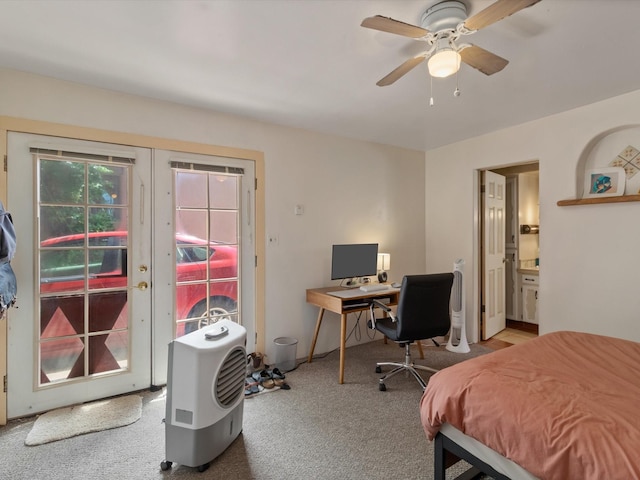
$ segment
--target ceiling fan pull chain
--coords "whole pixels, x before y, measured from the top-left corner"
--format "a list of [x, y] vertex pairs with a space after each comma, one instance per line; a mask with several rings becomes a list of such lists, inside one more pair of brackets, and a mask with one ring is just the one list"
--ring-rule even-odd
[[461, 93], [458, 86], [459, 82], [458, 83], [459, 77], [459, 69], [456, 73], [456, 87], [454, 91], [454, 97], [459, 97]]
[[433, 77], [430, 76], [430, 106], [432, 107], [434, 106], [433, 91]]

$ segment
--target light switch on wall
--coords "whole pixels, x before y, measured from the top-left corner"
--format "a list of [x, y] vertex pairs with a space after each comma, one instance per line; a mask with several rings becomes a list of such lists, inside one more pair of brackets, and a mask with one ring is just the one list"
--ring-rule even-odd
[[304, 213], [304, 206], [300, 204], [296, 204], [298, 205], [295, 205], [295, 210], [294, 208], [295, 215], [303, 215]]

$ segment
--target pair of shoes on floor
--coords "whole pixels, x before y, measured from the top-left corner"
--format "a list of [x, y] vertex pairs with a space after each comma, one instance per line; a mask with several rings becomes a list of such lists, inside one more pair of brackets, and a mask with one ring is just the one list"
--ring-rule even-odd
[[[285, 375], [278, 368], [274, 368], [274, 369], [270, 371], [271, 373], [271, 377], [274, 381], [276, 386], [278, 386], [281, 388], [285, 390], [289, 390], [290, 386], [284, 381], [285, 379]], [[268, 370], [266, 371], [269, 372]]]
[[285, 375], [277, 368], [271, 369], [266, 368], [258, 372], [254, 372], [251, 376], [255, 381], [260, 383], [260, 385], [267, 389], [271, 389], [277, 386], [281, 388], [287, 390], [291, 388], [285, 382]]
[[245, 388], [244, 393], [245, 397], [257, 394], [264, 390], [264, 387], [257, 381], [250, 376], [245, 378]]

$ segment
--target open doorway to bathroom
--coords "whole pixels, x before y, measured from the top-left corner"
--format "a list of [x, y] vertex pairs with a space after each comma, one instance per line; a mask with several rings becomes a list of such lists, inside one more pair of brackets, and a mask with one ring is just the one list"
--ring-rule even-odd
[[[504, 235], [502, 246], [502, 266], [498, 265], [494, 276], [491, 271], [490, 246], [485, 233], [490, 227], [487, 219], [492, 218], [490, 211], [486, 205], [486, 193], [481, 193], [482, 221], [478, 222], [480, 229], [479, 235], [482, 264], [480, 295], [481, 303], [480, 330], [482, 340], [510, 344], [520, 343], [538, 335], [538, 302], [540, 258], [539, 251], [540, 224], [539, 205], [539, 165], [537, 161], [513, 166], [491, 169], [486, 171], [504, 178], [504, 212], [496, 217], [501, 222], [496, 228], [497, 235]], [[488, 318], [492, 309], [500, 314], [498, 320]], [[502, 279], [492, 283], [494, 277]], [[482, 179], [488, 176], [482, 171]], [[488, 329], [488, 321], [493, 323]]]

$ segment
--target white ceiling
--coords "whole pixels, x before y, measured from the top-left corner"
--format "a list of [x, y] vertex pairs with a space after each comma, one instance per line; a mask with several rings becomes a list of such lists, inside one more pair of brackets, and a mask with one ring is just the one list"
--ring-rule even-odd
[[[418, 25], [423, 11], [440, 0], [94, 0], [0, 0], [0, 66], [280, 124], [420, 150], [426, 150], [639, 89], [640, 0], [545, 0], [464, 39], [511, 61], [503, 71], [489, 77], [463, 64], [458, 81], [462, 96], [453, 97], [457, 78], [433, 79], [435, 106], [429, 107], [430, 82], [425, 61], [391, 86], [377, 87], [376, 82], [410, 57], [425, 50], [425, 43], [359, 26], [363, 18], [377, 14]], [[470, 16], [491, 4], [494, 0], [464, 0]]]

